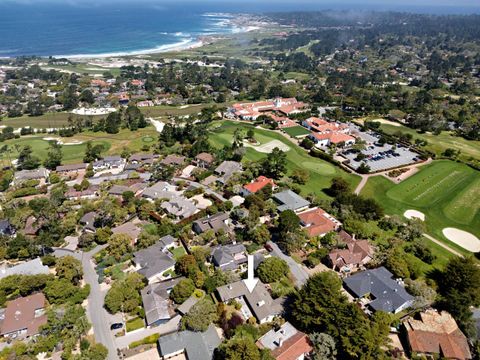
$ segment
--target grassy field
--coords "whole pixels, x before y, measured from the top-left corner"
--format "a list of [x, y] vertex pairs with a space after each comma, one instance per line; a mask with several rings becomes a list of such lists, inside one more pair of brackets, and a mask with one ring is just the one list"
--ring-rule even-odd
[[[348, 173], [327, 162], [320, 159], [309, 156], [305, 151], [290, 141], [280, 134], [272, 131], [255, 128], [255, 139], [262, 145], [274, 140], [280, 141], [291, 148], [287, 153], [287, 162], [288, 176], [294, 169], [304, 169], [309, 172], [310, 178], [306, 185], [301, 186], [303, 194], [314, 193], [326, 198], [322, 190], [329, 187], [332, 178], [339, 176], [347, 180], [354, 188], [360, 181], [359, 177]], [[222, 148], [231, 145], [234, 132], [238, 127], [246, 132], [253, 125], [228, 121], [214, 123], [210, 136], [210, 140], [213, 146], [217, 148]], [[257, 161], [266, 157], [267, 154], [259, 152], [252, 148], [247, 147], [244, 160]]]
[[468, 253], [464, 249], [449, 241], [442, 235], [442, 228], [453, 227], [470, 232], [480, 238], [480, 204], [478, 200], [480, 192], [480, 183], [479, 172], [465, 165], [446, 160], [439, 160], [425, 166], [416, 174], [397, 185], [382, 176], [376, 176], [369, 179], [361, 194], [376, 199], [385, 209], [388, 214], [395, 214], [402, 215], [406, 210], [411, 209], [420, 211], [426, 215], [427, 232], [436, 238], [445, 241], [452, 247], [463, 253]]
[[311, 132], [302, 126], [293, 126], [295, 127], [291, 127], [283, 129], [282, 130], [286, 133], [292, 137], [298, 137], [307, 135]]
[[152, 126], [132, 132], [127, 129], [123, 129], [117, 134], [109, 134], [101, 132], [96, 133], [92, 132], [85, 132], [69, 138], [60, 138], [54, 135], [45, 134], [32, 136], [22, 137], [19, 139], [14, 139], [3, 142], [0, 146], [8, 145], [12, 152], [5, 154], [0, 154], [0, 160], [6, 162], [10, 159], [16, 159], [18, 156], [17, 148], [20, 152], [24, 145], [31, 145], [34, 154], [43, 160], [47, 157], [49, 141], [43, 139], [46, 137], [54, 137], [62, 140], [63, 143], [68, 143], [76, 141], [84, 142], [82, 144], [70, 145], [64, 145], [62, 149], [63, 153], [63, 163], [68, 164], [82, 161], [84, 154], [87, 141], [91, 141], [93, 145], [100, 144], [104, 146], [105, 150], [103, 154], [113, 155], [121, 153], [124, 148], [128, 148], [131, 152], [139, 152], [144, 145], [151, 145], [155, 143], [150, 140], [155, 139], [159, 136]]
[[420, 134], [415, 130], [402, 125], [396, 126], [389, 124], [383, 123], [380, 127], [385, 133], [390, 134], [400, 131], [403, 133], [408, 133], [412, 135], [414, 140], [415, 139], [427, 140], [428, 144], [425, 149], [433, 152], [438, 155], [440, 155], [448, 148], [462, 151], [461, 152], [460, 158], [464, 160], [468, 160], [472, 157], [476, 159], [480, 159], [480, 141], [467, 140], [461, 137], [455, 136], [453, 133], [445, 131], [438, 135], [435, 135], [427, 133]]
[[[14, 118], [6, 118], [1, 121], [0, 125], [9, 126], [16, 128], [20, 128], [24, 127], [29, 126], [33, 128], [43, 129], [48, 128], [60, 128], [68, 124], [68, 119], [70, 115], [73, 120], [82, 117], [76, 115], [65, 112], [56, 112], [54, 113], [48, 113], [41, 116], [35, 117], [25, 116]], [[92, 116], [93, 120], [101, 118], [103, 116]]]

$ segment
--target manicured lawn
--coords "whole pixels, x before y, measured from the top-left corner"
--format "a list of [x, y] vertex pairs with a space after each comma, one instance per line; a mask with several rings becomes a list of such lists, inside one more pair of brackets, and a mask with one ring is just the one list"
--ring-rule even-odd
[[[350, 174], [335, 166], [334, 165], [320, 159], [312, 157], [303, 149], [294, 144], [284, 136], [278, 133], [271, 131], [262, 129], [254, 128], [255, 138], [262, 146], [274, 140], [279, 140], [291, 149], [287, 152], [287, 175], [291, 175], [292, 171], [296, 169], [306, 169], [309, 173], [310, 177], [308, 183], [301, 186], [303, 195], [314, 193], [322, 197], [326, 197], [323, 190], [329, 187], [333, 177], [341, 177], [348, 181], [353, 188], [359, 183], [360, 179], [358, 176]], [[212, 146], [219, 149], [232, 144], [233, 136], [236, 129], [240, 128], [246, 133], [249, 128], [253, 128], [251, 124], [229, 121], [221, 121], [213, 124], [209, 138]], [[264, 158], [268, 155], [257, 151], [253, 148], [247, 146], [245, 154], [244, 160], [257, 161]]]
[[[55, 112], [53, 113], [47, 113], [41, 116], [36, 117], [24, 116], [16, 118], [6, 118], [2, 120], [0, 124], [7, 126], [11, 126], [15, 128], [20, 128], [28, 126], [35, 128], [41, 129], [48, 128], [60, 128], [68, 124], [68, 118], [71, 117], [74, 121], [78, 118], [82, 118], [82, 116], [79, 116], [65, 112]], [[107, 116], [92, 116], [93, 120], [94, 121]]]
[[295, 127], [291, 127], [283, 129], [283, 131], [292, 137], [297, 137], [306, 135], [310, 133], [307, 129], [302, 126], [293, 126]]
[[[71, 143], [77, 141], [84, 143], [71, 145], [65, 145], [62, 147], [63, 155], [63, 164], [67, 164], [81, 162], [85, 152], [86, 142], [91, 141], [93, 145], [102, 144], [105, 150], [102, 154], [113, 155], [119, 155], [125, 147], [134, 152], [139, 152], [144, 145], [152, 146], [159, 135], [152, 126], [132, 132], [127, 129], [123, 129], [117, 134], [109, 134], [102, 132], [95, 133], [93, 132], [84, 132], [68, 138], [61, 138], [55, 135], [49, 134], [45, 134], [22, 137], [18, 139], [14, 139], [3, 142], [0, 146], [8, 145], [11, 150], [8, 154], [4, 153], [0, 154], [0, 160], [6, 162], [10, 159], [12, 160], [18, 158], [17, 144], [19, 152], [26, 145], [31, 145], [33, 154], [43, 160], [47, 157], [49, 142], [43, 138], [58, 138], [65, 144]], [[155, 141], [149, 141], [153, 138]]]
[[182, 256], [186, 254], [186, 252], [182, 245], [178, 247], [174, 248], [169, 250], [172, 254], [175, 260], [177, 260]]
[[453, 133], [445, 131], [439, 135], [435, 135], [427, 133], [420, 134], [415, 130], [402, 125], [398, 126], [394, 126], [389, 124], [381, 124], [380, 128], [386, 133], [391, 134], [400, 131], [403, 133], [411, 133], [414, 139], [426, 140], [429, 144], [424, 148], [440, 155], [448, 148], [462, 151], [461, 152], [460, 158], [467, 160], [471, 157], [476, 159], [480, 159], [480, 141], [467, 140], [461, 137], [455, 136]]
[[127, 321], [126, 324], [126, 331], [128, 332], [136, 330], [144, 327], [145, 326], [144, 321], [142, 318], [138, 317]]
[[361, 194], [376, 199], [385, 209], [388, 214], [397, 214], [403, 216], [405, 211], [411, 209], [420, 211], [425, 214], [427, 232], [436, 238], [445, 241], [450, 246], [465, 254], [469, 252], [447, 240], [442, 234], [442, 230], [447, 227], [453, 227], [470, 232], [480, 238], [480, 205], [478, 199], [480, 189], [479, 172], [465, 165], [446, 160], [440, 160], [421, 168], [418, 173], [397, 185], [382, 176], [376, 176], [369, 179]]
[[[0, 159], [5, 162], [18, 158], [18, 152], [15, 145], [18, 145], [19, 152], [24, 146], [28, 145], [32, 146], [33, 154], [43, 160], [47, 157], [49, 142], [43, 139], [43, 137], [50, 137], [50, 135], [43, 135], [45, 136], [23, 137], [19, 139], [14, 139], [3, 142], [0, 146], [8, 145], [11, 150], [8, 154], [4, 153], [0, 154]], [[78, 162], [82, 160], [85, 150], [86, 144], [79, 144], [77, 145], [66, 145], [62, 147], [63, 155], [63, 163], [66, 164]], [[92, 141], [93, 145], [99, 144], [104, 146], [108, 152], [110, 145], [108, 141]], [[65, 140], [66, 142], [74, 140], [71, 137], [70, 140]]]

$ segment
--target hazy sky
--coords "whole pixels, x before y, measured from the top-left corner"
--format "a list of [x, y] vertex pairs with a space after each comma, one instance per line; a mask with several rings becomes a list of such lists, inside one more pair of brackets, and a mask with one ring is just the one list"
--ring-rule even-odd
[[[343, 5], [341, 6], [351, 5], [356, 9], [361, 8], [362, 4], [371, 6], [377, 4], [379, 5], [379, 9], [384, 8], [404, 8], [409, 6], [416, 7], [420, 7], [424, 6], [431, 7], [473, 7], [480, 8], [480, 0], [0, 0], [0, 4], [16, 3], [23, 4], [36, 4], [44, 2], [56, 2], [64, 4], [81, 5], [92, 5], [106, 3], [121, 3], [129, 2], [133, 3], [146, 2], [160, 5], [172, 2], [176, 3], [183, 2], [207, 3], [212, 4], [217, 3], [242, 4], [263, 5], [262, 7], [269, 4], [290, 4], [298, 6], [298, 10], [302, 10], [302, 5], [306, 5], [310, 8], [316, 7], [320, 8], [331, 5]], [[272, 11], [276, 9], [272, 6]]]

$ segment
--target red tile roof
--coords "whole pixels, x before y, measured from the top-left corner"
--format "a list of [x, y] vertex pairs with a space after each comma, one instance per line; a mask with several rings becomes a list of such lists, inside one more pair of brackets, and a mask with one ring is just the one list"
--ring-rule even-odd
[[355, 140], [355, 138], [349, 135], [341, 133], [334, 132], [316, 133], [315, 132], [311, 133], [311, 135], [318, 140], [327, 140], [327, 139], [332, 143], [337, 144], [342, 142], [353, 141]]
[[421, 320], [410, 319], [404, 322], [404, 325], [407, 330], [407, 336], [412, 351], [422, 354], [440, 354], [444, 357], [450, 359], [463, 360], [472, 358], [469, 348], [467, 340], [465, 336], [458, 327], [452, 316], [446, 312], [439, 313], [432, 309], [420, 314]]
[[264, 176], [259, 176], [256, 180], [248, 184], [244, 185], [244, 189], [248, 190], [251, 193], [255, 193], [260, 190], [262, 189], [269, 184], [273, 187], [277, 186], [276, 185], [273, 180]]
[[308, 338], [303, 332], [298, 332], [288, 339], [279, 347], [271, 351], [273, 357], [277, 360], [295, 360], [303, 354], [310, 353], [313, 349]]
[[307, 211], [298, 215], [302, 223], [306, 228], [306, 230], [310, 237], [320, 236], [332, 231], [336, 230], [341, 224], [322, 209], [318, 208], [311, 210]]

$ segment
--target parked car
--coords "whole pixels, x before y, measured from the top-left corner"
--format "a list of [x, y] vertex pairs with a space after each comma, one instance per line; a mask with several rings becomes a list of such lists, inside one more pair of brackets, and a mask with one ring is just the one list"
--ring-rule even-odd
[[123, 323], [113, 323], [110, 327], [111, 330], [115, 330], [122, 329], [123, 327]]

